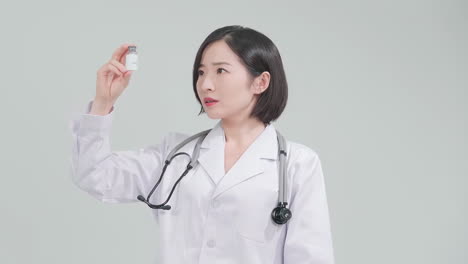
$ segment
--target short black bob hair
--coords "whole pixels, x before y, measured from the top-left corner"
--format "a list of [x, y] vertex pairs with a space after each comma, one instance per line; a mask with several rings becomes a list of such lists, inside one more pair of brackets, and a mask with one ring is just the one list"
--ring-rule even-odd
[[279, 118], [286, 105], [288, 97], [288, 87], [281, 57], [277, 48], [273, 42], [265, 35], [257, 31], [250, 28], [237, 25], [232, 25], [219, 28], [213, 31], [203, 42], [197, 52], [193, 68], [193, 88], [196, 98], [201, 105], [201, 109], [198, 115], [205, 112], [201, 101], [198, 95], [196, 86], [198, 78], [198, 71], [203, 52], [207, 46], [211, 43], [222, 39], [240, 59], [244, 64], [253, 78], [259, 76], [262, 72], [267, 71], [270, 73], [270, 81], [267, 89], [259, 95], [257, 102], [249, 117], [254, 117], [267, 124]]

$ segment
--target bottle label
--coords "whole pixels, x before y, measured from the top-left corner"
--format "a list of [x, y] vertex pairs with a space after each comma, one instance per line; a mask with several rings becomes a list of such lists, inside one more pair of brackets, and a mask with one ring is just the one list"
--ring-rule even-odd
[[138, 66], [138, 58], [137, 54], [127, 54], [126, 57], [126, 66], [127, 70], [137, 70]]

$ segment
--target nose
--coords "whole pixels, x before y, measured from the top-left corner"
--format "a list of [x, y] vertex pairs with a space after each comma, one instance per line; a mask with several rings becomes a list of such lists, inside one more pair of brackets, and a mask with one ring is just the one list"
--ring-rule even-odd
[[214, 90], [214, 86], [212, 81], [210, 77], [208, 77], [206, 73], [204, 75], [200, 76], [199, 77], [197, 83], [198, 81], [198, 88], [203, 91], [208, 91], [206, 90], [212, 91]]

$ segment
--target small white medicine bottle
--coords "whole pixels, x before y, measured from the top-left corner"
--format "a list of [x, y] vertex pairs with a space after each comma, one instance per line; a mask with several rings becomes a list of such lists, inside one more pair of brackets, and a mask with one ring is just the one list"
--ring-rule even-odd
[[126, 64], [125, 66], [127, 70], [137, 70], [138, 68], [138, 64], [137, 66], [138, 60], [138, 56], [136, 50], [136, 46], [129, 46], [128, 48], [128, 52], [126, 56]]

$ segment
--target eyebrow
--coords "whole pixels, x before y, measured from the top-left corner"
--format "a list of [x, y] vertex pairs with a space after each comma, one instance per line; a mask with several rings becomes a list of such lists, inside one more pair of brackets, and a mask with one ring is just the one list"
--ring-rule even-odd
[[[226, 62], [215, 62], [211, 64], [215, 66], [217, 65], [219, 65], [226, 64], [232, 66], [230, 63]], [[200, 63], [199, 67], [204, 67], [205, 65]]]

